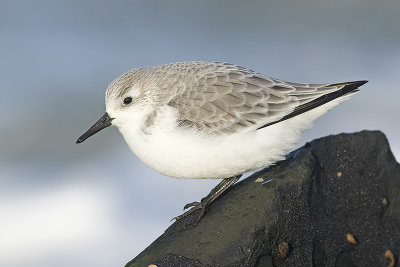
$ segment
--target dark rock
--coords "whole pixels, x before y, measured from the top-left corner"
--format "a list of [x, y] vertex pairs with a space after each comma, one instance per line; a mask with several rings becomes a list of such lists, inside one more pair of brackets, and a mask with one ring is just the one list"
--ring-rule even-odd
[[[359, 133], [330, 136], [315, 140], [290, 154], [287, 159], [257, 173], [235, 185], [212, 205], [202, 220], [196, 226], [191, 225], [196, 213], [173, 224], [156, 240], [126, 266], [147, 266], [155, 263], [158, 267], [171, 266], [340, 266], [386, 266], [385, 250], [391, 250], [397, 261], [400, 251], [400, 167], [393, 157], [384, 134], [377, 131], [364, 131]], [[353, 244], [346, 239], [347, 234], [354, 239]], [[278, 246], [286, 252], [283, 258]], [[261, 178], [267, 182], [259, 182]]]

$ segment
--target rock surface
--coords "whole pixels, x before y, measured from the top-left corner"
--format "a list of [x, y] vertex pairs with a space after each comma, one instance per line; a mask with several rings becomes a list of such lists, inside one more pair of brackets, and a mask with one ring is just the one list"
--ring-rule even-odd
[[395, 161], [384, 134], [378, 131], [364, 131], [353, 134], [343, 134], [317, 139], [288, 155], [287, 159], [261, 171], [238, 183], [216, 201], [197, 225], [192, 225], [195, 213], [171, 225], [164, 234], [125, 266], [131, 267], [154, 264], [159, 267], [172, 266], [350, 266], [389, 266], [391, 261], [388, 250], [394, 255], [394, 266], [396, 266], [400, 252], [400, 165]]

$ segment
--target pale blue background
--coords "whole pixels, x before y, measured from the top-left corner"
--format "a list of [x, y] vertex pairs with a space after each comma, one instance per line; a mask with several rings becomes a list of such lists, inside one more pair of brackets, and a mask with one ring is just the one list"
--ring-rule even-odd
[[218, 60], [239, 64], [280, 79], [301, 82], [336, 82], [365, 79], [371, 80], [357, 95], [316, 122], [314, 128], [306, 132], [300, 144], [324, 135], [368, 129], [380, 129], [386, 133], [396, 156], [400, 158], [399, 116], [400, 80], [400, 2], [396, 0], [378, 1], [374, 0], [240, 1], [76, 1], [2, 1], [0, 11], [0, 235], [0, 266], [122, 266], [146, 247], [170, 224], [169, 219], [181, 213], [183, 204], [200, 199], [218, 182], [203, 180], [195, 181], [166, 178], [143, 164], [131, 153], [117, 129], [110, 128], [79, 145], [75, 145], [75, 140], [104, 113], [104, 93], [108, 83], [123, 72], [136, 67], [188, 60]]

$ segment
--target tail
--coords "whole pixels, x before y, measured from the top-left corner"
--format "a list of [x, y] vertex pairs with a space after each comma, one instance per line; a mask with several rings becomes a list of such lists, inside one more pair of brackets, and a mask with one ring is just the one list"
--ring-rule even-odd
[[258, 128], [259, 129], [264, 128], [269, 126], [283, 121], [294, 117], [311, 110], [316, 108], [331, 101], [344, 96], [352, 94], [360, 90], [358, 88], [369, 81], [363, 80], [361, 81], [356, 81], [340, 83], [330, 84], [323, 86], [326, 87], [339, 87], [344, 86], [338, 90], [321, 96], [309, 102], [303, 104], [297, 107], [289, 114], [285, 116], [279, 120], [269, 123]]

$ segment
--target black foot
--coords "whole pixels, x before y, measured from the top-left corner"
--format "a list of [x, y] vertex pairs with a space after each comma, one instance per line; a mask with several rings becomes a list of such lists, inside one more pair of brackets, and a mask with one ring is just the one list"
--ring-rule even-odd
[[191, 207], [192, 207], [191, 209], [180, 215], [173, 218], [172, 220], [176, 219], [175, 220], [177, 221], [180, 220], [185, 217], [189, 215], [198, 210], [201, 210], [195, 221], [195, 223], [199, 222], [204, 215], [206, 210], [208, 207], [210, 203], [202, 202], [194, 202], [186, 204], [184, 208], [185, 210]]
[[223, 179], [215, 188], [213, 188], [209, 194], [199, 202], [193, 202], [189, 203], [184, 206], [184, 210], [189, 208], [191, 207], [192, 208], [181, 215], [174, 217], [171, 221], [175, 219], [177, 221], [189, 215], [198, 210], [200, 210], [200, 212], [195, 221], [195, 225], [196, 224], [201, 220], [205, 213], [207, 209], [213, 201], [231, 186], [235, 183], [240, 179], [240, 176], [235, 176], [237, 177], [227, 178]]

